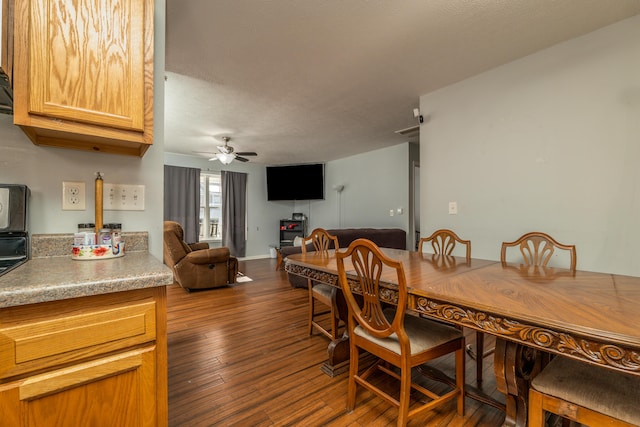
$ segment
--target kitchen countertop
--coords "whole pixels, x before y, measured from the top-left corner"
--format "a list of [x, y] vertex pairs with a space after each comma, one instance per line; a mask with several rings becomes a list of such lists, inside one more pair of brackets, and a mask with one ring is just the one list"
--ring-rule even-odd
[[122, 257], [103, 260], [73, 260], [71, 256], [38, 258], [32, 259], [0, 277], [0, 308], [82, 297], [145, 288], [170, 285], [174, 282], [171, 270], [159, 260], [147, 252], [132, 252]]

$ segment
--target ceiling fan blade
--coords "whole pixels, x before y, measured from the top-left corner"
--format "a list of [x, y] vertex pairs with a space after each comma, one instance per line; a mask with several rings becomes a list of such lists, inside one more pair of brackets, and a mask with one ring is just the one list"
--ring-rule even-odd
[[247, 159], [243, 157], [241, 157], [236, 155], [235, 160], [237, 160], [241, 162], [247, 162], [250, 160], [248, 159]]
[[255, 152], [236, 152], [237, 155], [246, 156], [257, 156], [257, 153]]

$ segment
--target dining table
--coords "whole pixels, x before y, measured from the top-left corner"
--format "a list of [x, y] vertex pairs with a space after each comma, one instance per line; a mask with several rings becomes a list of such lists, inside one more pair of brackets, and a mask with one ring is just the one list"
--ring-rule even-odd
[[[640, 277], [547, 267], [539, 267], [498, 261], [430, 254], [404, 250], [381, 248], [385, 255], [402, 262], [407, 282], [408, 310], [426, 317], [495, 335], [494, 369], [497, 388], [505, 397], [505, 426], [526, 426], [529, 384], [554, 354], [634, 375], [640, 374]], [[347, 308], [341, 293], [336, 261], [335, 250], [290, 255], [286, 259], [285, 270], [289, 273], [334, 286], [340, 319], [347, 320]], [[349, 338], [346, 333], [329, 344], [327, 360], [321, 369], [329, 375], [336, 375], [348, 368]], [[391, 274], [381, 276], [381, 299], [392, 304], [398, 299], [397, 277]], [[358, 285], [347, 260], [345, 266], [350, 287], [357, 291]]]

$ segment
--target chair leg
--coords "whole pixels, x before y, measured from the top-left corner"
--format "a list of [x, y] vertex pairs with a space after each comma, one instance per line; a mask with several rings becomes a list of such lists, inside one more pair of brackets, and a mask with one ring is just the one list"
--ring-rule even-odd
[[465, 368], [466, 358], [464, 343], [461, 348], [455, 352], [456, 387], [458, 388], [460, 393], [457, 399], [457, 412], [459, 416], [464, 416], [465, 410], [465, 374], [466, 366]]
[[542, 398], [541, 394], [531, 388], [529, 391], [528, 424], [529, 427], [543, 427], [545, 422], [545, 418], [543, 409], [542, 404]]
[[410, 401], [411, 387], [411, 382], [412, 378], [411, 373], [411, 368], [408, 364], [403, 362], [400, 368], [401, 372], [400, 375], [401, 379], [399, 403], [399, 410], [397, 424], [399, 426], [406, 426], [408, 419], [408, 414]]
[[476, 378], [477, 386], [480, 388], [483, 380], [483, 370], [484, 348], [484, 334], [478, 330], [476, 333], [476, 346], [477, 346], [476, 350], [477, 354], [476, 363]]
[[350, 345], [350, 362], [349, 371], [348, 386], [347, 403], [346, 408], [349, 412], [353, 411], [355, 407], [356, 393], [356, 386], [355, 377], [358, 373], [359, 368], [358, 364], [359, 360], [359, 352], [357, 346], [353, 345]]
[[314, 300], [312, 292], [312, 284], [310, 279], [308, 279], [308, 284], [309, 306], [308, 327], [308, 334], [312, 336], [313, 330], [313, 320], [315, 308]]

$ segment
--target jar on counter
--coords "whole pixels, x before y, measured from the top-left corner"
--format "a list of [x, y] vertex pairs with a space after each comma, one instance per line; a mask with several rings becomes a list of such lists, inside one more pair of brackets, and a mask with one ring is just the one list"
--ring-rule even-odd
[[112, 245], [111, 230], [110, 228], [102, 228], [99, 233], [98, 236], [98, 240], [97, 244], [102, 245]]
[[78, 232], [74, 236], [74, 245], [92, 245], [96, 244], [95, 223], [78, 223]]
[[79, 223], [78, 226], [78, 232], [80, 233], [85, 232], [83, 233], [91, 232], [95, 232], [95, 224], [93, 223]]

